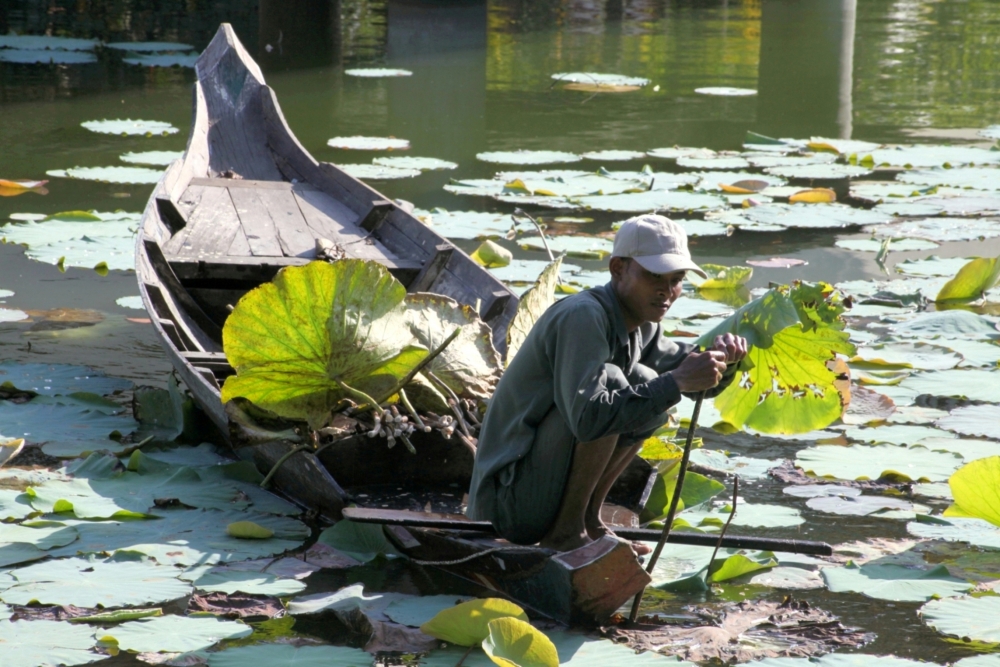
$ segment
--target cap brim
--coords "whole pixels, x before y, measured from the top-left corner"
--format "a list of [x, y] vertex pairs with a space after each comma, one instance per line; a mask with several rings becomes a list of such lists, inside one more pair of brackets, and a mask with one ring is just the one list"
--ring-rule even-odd
[[696, 273], [703, 278], [708, 278], [707, 273], [691, 260], [675, 254], [664, 254], [662, 255], [651, 255], [634, 257], [632, 258], [647, 270], [653, 273], [662, 274], [671, 273], [679, 271], [691, 271]]

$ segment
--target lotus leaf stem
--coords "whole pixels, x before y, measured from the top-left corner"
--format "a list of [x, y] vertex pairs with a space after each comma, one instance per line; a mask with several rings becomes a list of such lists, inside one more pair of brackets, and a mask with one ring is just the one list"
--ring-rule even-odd
[[462, 655], [454, 667], [462, 667], [465, 660], [471, 652], [476, 645], [477, 644], [472, 644], [474, 645], [469, 646], [465, 653]]
[[386, 401], [392, 396], [398, 393], [407, 384], [412, 381], [414, 377], [443, 352], [446, 347], [457, 338], [463, 328], [460, 326], [453, 331], [442, 343], [425, 357], [390, 390], [384, 396], [379, 403]]
[[414, 446], [405, 433], [401, 433], [399, 437], [402, 441], [408, 450], [412, 454], [416, 454], [416, 450]]
[[312, 446], [309, 444], [298, 444], [279, 458], [272, 467], [265, 477], [260, 483], [261, 488], [267, 488], [272, 478], [284, 463], [295, 454], [301, 451], [309, 449]]
[[516, 221], [518, 217], [522, 217], [526, 218], [536, 227], [549, 258], [550, 262], [554, 262], [555, 260], [554, 254], [548, 244], [547, 239], [540, 225], [534, 217], [517, 207], [511, 217]]
[[738, 475], [734, 477], [732, 508], [728, 518], [722, 529], [709, 562], [709, 571], [714, 562], [717, 554], [722, 544], [724, 538], [736, 512], [738, 498], [739, 480]]
[[[376, 412], [376, 413], [381, 415], [383, 410], [380, 406], [380, 402], [376, 400], [366, 393], [360, 390], [351, 387], [338, 378], [334, 378], [334, 380], [340, 388], [357, 399], [372, 407]], [[358, 412], [362, 412], [367, 408], [363, 406]]]
[[463, 412], [460, 406], [460, 400], [453, 390], [437, 376], [433, 372], [428, 370], [424, 374], [446, 392], [449, 397], [448, 404], [455, 417], [460, 429], [465, 436], [471, 437], [471, 432], [462, 413]]
[[403, 388], [400, 388], [398, 392], [401, 402], [413, 418], [418, 427], [422, 431], [427, 430], [427, 427], [422, 420], [410, 402]]

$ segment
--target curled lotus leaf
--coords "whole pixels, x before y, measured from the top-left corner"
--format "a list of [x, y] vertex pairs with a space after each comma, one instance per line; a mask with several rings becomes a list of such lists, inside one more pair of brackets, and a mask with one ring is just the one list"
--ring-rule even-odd
[[515, 618], [506, 617], [492, 620], [488, 625], [489, 635], [482, 643], [483, 649], [494, 662], [501, 667], [559, 667], [559, 657], [555, 646], [547, 636], [525, 621]]
[[962, 638], [967, 637], [973, 641], [991, 644], [1000, 644], [1000, 597], [992, 596], [978, 598], [966, 596], [958, 598], [947, 598], [928, 602], [918, 612], [924, 622], [939, 633], [948, 636]]
[[533, 286], [523, 294], [518, 304], [517, 310], [508, 328], [507, 339], [507, 351], [506, 362], [508, 366], [537, 320], [555, 301], [555, 290], [559, 280], [559, 274], [562, 264], [562, 258], [558, 257], [544, 269]]
[[497, 598], [486, 598], [467, 601], [443, 610], [421, 626], [421, 631], [441, 640], [462, 646], [475, 646], [488, 637], [490, 632], [488, 627], [491, 621], [501, 618], [513, 618], [527, 622], [527, 616], [522, 608], [515, 604], [506, 600]]
[[960, 268], [956, 275], [943, 286], [935, 298], [935, 302], [958, 301], [967, 301], [982, 298], [987, 291], [995, 286], [1000, 278], [1000, 257], [995, 258], [975, 258]]
[[726, 266], [711, 264], [701, 264], [702, 269], [708, 274], [709, 278], [702, 278], [697, 274], [693, 272], [688, 273], [687, 277], [695, 286], [697, 290], [728, 289], [735, 289], [746, 284], [751, 278], [753, 274], [753, 268], [738, 266]]
[[961, 468], [950, 477], [949, 483], [957, 512], [952, 512], [959, 516], [983, 519], [996, 526], [1000, 526], [1000, 456], [993, 456], [972, 461]]

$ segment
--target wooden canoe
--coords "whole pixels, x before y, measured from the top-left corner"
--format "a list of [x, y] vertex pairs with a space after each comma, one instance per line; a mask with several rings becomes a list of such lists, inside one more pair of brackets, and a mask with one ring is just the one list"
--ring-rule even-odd
[[[220, 399], [220, 386], [233, 371], [222, 350], [221, 331], [230, 310], [244, 293], [273, 278], [281, 268], [305, 264], [315, 259], [317, 239], [333, 241], [350, 257], [379, 261], [412, 292], [435, 292], [474, 307], [492, 330], [496, 349], [504, 351], [507, 327], [517, 307], [517, 298], [509, 289], [459, 249], [388, 198], [333, 165], [316, 161], [300, 144], [285, 121], [275, 95], [229, 25], [223, 24], [196, 64], [193, 122], [185, 155], [170, 166], [154, 190], [145, 209], [136, 247], [136, 272], [143, 301], [169, 359], [195, 400], [223, 434], [227, 434], [227, 415]], [[371, 441], [347, 441], [317, 457], [307, 451], [295, 454], [282, 465], [274, 479], [276, 487], [295, 501], [330, 518], [339, 518], [351, 486], [384, 482], [468, 485], [473, 453], [457, 440], [428, 436], [418, 440], [418, 456], [402, 455], [397, 451], [373, 459]], [[292, 447], [285, 442], [253, 447], [258, 468], [266, 471]]]

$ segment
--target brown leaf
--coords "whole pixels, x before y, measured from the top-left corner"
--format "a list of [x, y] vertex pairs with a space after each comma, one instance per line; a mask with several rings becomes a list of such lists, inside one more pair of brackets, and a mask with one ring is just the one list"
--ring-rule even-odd
[[884, 421], [895, 412], [895, 402], [889, 397], [861, 385], [857, 385], [850, 388], [850, 402], [842, 417], [844, 424], [859, 425]]
[[318, 566], [324, 569], [343, 569], [356, 566], [362, 563], [332, 547], [322, 543], [317, 542], [304, 553], [304, 561], [309, 564]]
[[284, 608], [280, 601], [276, 598], [265, 596], [255, 596], [238, 592], [230, 595], [220, 592], [213, 592], [206, 595], [196, 594], [191, 597], [188, 608], [192, 612], [205, 612], [229, 618], [238, 618], [248, 621], [269, 619], [284, 614]]

